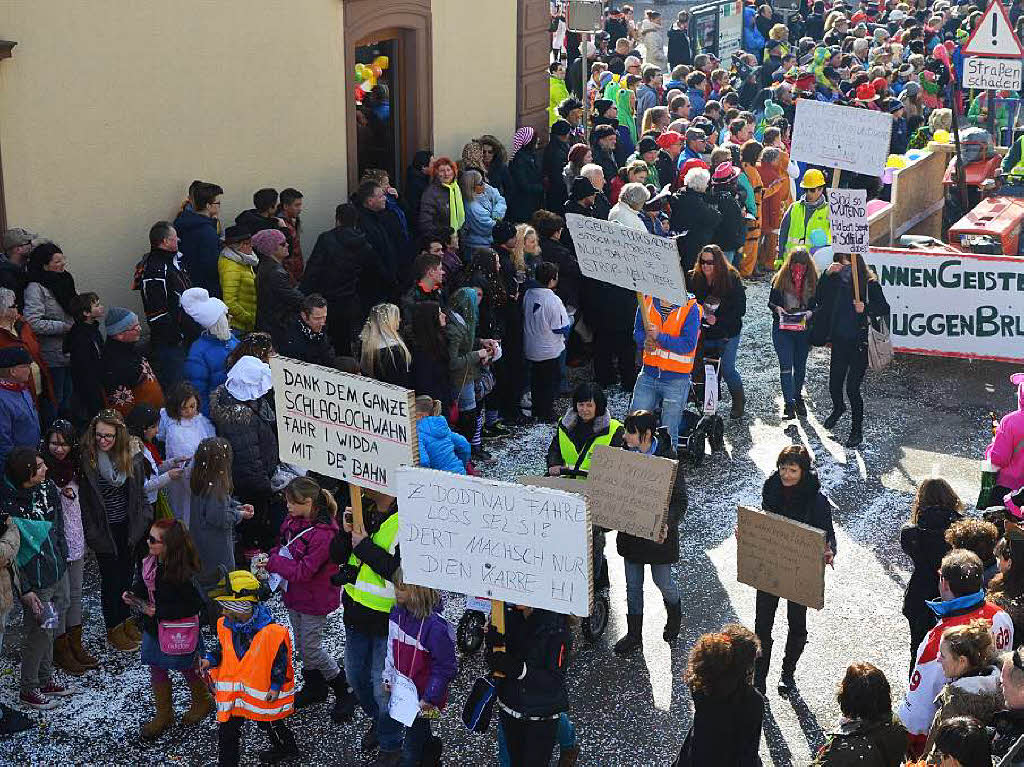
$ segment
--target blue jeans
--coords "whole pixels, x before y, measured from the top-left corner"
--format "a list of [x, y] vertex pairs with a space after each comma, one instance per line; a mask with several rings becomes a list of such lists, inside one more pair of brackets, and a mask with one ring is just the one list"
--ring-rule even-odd
[[650, 375], [644, 370], [639, 375], [634, 389], [630, 408], [631, 412], [638, 410], [656, 411], [661, 406], [661, 426], [667, 429], [673, 440], [673, 447], [677, 446], [679, 427], [690, 389], [690, 375], [674, 375], [670, 379], [656, 378]]
[[431, 721], [423, 717], [417, 717], [412, 726], [406, 728], [402, 750], [401, 767], [418, 767], [421, 761], [424, 747], [431, 736]]
[[[567, 713], [562, 712], [559, 716], [556, 739], [560, 750], [574, 747], [577, 743], [576, 730]], [[498, 753], [498, 760], [500, 767], [510, 767], [509, 755], [504, 730], [499, 719], [497, 729]]]
[[772, 329], [773, 344], [779, 360], [780, 370], [780, 381], [785, 404], [793, 404], [798, 397], [802, 397], [802, 392], [806, 371], [806, 363], [809, 352], [809, 331], [784, 331], [777, 328]]
[[151, 351], [153, 357], [152, 362], [155, 369], [154, 371], [165, 395], [183, 378], [183, 368], [186, 355], [185, 350], [182, 346], [153, 345]]
[[57, 402], [55, 403], [58, 416], [71, 413], [72, 385], [71, 367], [65, 366], [60, 367], [50, 367], [51, 378], [53, 380], [54, 392]]
[[378, 637], [347, 627], [344, 660], [345, 672], [362, 709], [375, 722], [381, 751], [397, 751], [402, 747], [403, 726], [389, 716], [387, 696], [384, 691], [382, 678], [387, 642], [387, 636]]
[[[643, 614], [644, 600], [643, 587], [645, 576], [645, 564], [624, 559], [627, 602], [627, 615], [639, 615]], [[650, 564], [653, 581], [659, 589], [666, 604], [676, 604], [680, 600], [678, 585], [673, 578], [671, 564]]]
[[736, 364], [740, 335], [726, 339], [717, 339], [706, 341], [704, 348], [705, 354], [711, 356], [718, 355], [721, 361], [720, 376], [725, 382], [731, 395], [743, 390], [743, 382], [736, 368]]

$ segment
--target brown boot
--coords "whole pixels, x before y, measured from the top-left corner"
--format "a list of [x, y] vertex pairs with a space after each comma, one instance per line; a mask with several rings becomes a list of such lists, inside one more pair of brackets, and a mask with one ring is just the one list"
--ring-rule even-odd
[[126, 652], [133, 652], [139, 649], [140, 644], [131, 640], [125, 632], [124, 624], [123, 623], [107, 631], [107, 636], [109, 644], [119, 651]]
[[141, 727], [141, 738], [148, 740], [155, 739], [173, 724], [173, 711], [171, 697], [171, 686], [169, 682], [152, 683], [154, 701], [156, 710], [153, 718]]
[[54, 639], [52, 660], [54, 666], [73, 676], [82, 676], [88, 669], [79, 663], [75, 657], [70, 647], [70, 642], [69, 635], [66, 633]]
[[191, 702], [189, 708], [182, 718], [182, 724], [188, 726], [196, 724], [213, 712], [214, 704], [210, 691], [202, 677], [192, 679], [189, 683], [191, 695]]
[[69, 643], [70, 648], [76, 659], [81, 665], [88, 669], [95, 669], [99, 668], [99, 664], [98, 659], [88, 653], [82, 644], [82, 625], [69, 627], [68, 631]]
[[123, 625], [125, 634], [130, 641], [137, 643], [141, 643], [142, 635], [134, 619], [130, 618], [124, 621]]

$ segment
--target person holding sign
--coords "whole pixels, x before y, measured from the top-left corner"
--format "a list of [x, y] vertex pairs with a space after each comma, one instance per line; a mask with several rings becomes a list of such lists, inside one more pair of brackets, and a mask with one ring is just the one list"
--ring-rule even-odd
[[778, 262], [781, 263], [792, 250], [799, 246], [807, 247], [813, 231], [823, 231], [829, 244], [832, 240], [831, 226], [829, 218], [829, 209], [825, 193], [825, 178], [823, 173], [814, 167], [805, 173], [800, 185], [805, 194], [790, 206], [784, 215], [781, 224], [779, 238]]
[[831, 353], [829, 375], [829, 387], [833, 408], [831, 413], [823, 423], [824, 429], [833, 429], [846, 410], [843, 397], [844, 384], [851, 408], [852, 426], [846, 445], [850, 448], [860, 444], [863, 439], [862, 433], [864, 408], [860, 390], [868, 364], [868, 317], [889, 317], [890, 309], [876, 276], [868, 270], [862, 258], [854, 256], [856, 263], [856, 273], [847, 254], [836, 254], [834, 262], [819, 281], [816, 296], [819, 306], [812, 335], [812, 343], [819, 346], [831, 340]]
[[817, 303], [815, 295], [818, 282], [817, 268], [807, 248], [797, 246], [786, 258], [773, 280], [768, 303], [773, 316], [772, 341], [779, 361], [780, 383], [784, 401], [784, 418], [806, 417], [807, 411], [803, 398], [803, 388], [810, 345], [810, 321]]
[[661, 426], [667, 429], [675, 449], [683, 410], [689, 394], [690, 382], [703, 315], [702, 308], [696, 299], [691, 299], [681, 307], [651, 296], [643, 296], [642, 304], [638, 309], [634, 326], [634, 339], [642, 353], [643, 367], [636, 382], [630, 407], [631, 411], [661, 409]]
[[381, 683], [387, 649], [389, 615], [395, 604], [394, 574], [400, 565], [398, 538], [399, 521], [396, 498], [368, 488], [362, 490], [363, 525], [356, 529], [351, 506], [345, 509], [342, 527], [330, 544], [331, 560], [344, 566], [332, 582], [336, 585], [344, 584], [342, 599], [346, 636], [344, 664], [347, 677], [364, 712], [372, 723], [361, 743], [363, 750], [370, 751], [379, 745], [381, 757], [393, 758], [401, 751], [402, 727], [388, 713], [388, 701]]
[[[652, 578], [661, 592], [668, 616], [663, 635], [665, 642], [672, 642], [678, 635], [681, 622], [681, 605], [678, 586], [673, 577], [672, 566], [679, 559], [679, 521], [685, 513], [688, 503], [684, 475], [680, 470], [677, 474], [671, 501], [660, 540], [654, 541], [618, 532], [616, 540], [617, 551], [624, 561], [627, 598], [627, 633], [614, 645], [614, 652], [619, 655], [629, 654], [642, 647], [643, 597], [644, 567], [650, 565]], [[636, 452], [676, 460], [676, 454], [667, 430], [657, 428], [655, 416], [651, 411], [636, 411], [626, 417], [621, 430], [611, 444]]]
[[530, 767], [548, 763], [555, 743], [560, 714], [568, 710], [568, 697], [564, 679], [570, 639], [566, 616], [543, 609], [504, 604], [505, 633], [500, 635], [492, 624], [488, 637], [488, 665], [496, 675], [497, 697], [501, 724], [509, 751], [510, 767]]
[[[837, 549], [830, 501], [821, 491], [820, 481], [812, 466], [810, 453], [801, 445], [791, 445], [782, 450], [777, 460], [777, 469], [765, 482], [762, 493], [762, 508], [767, 511], [825, 531], [826, 535], [825, 562], [831, 565]], [[795, 687], [795, 669], [807, 641], [806, 618], [807, 606], [787, 600], [787, 614], [789, 627], [778, 690], [781, 695], [788, 695]], [[756, 596], [755, 632], [760, 640], [762, 651], [755, 666], [755, 687], [763, 693], [770, 665], [773, 642], [772, 629], [780, 597], [758, 589]]]

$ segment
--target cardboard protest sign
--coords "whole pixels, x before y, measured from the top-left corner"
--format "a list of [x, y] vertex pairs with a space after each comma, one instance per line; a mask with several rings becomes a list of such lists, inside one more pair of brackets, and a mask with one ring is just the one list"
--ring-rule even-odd
[[811, 99], [799, 99], [796, 103], [796, 110], [792, 141], [792, 158], [796, 161], [874, 176], [882, 175], [889, 152], [892, 118], [889, 113], [832, 104]]
[[342, 373], [333, 369], [279, 356], [271, 358], [281, 460], [360, 486], [394, 495], [396, 491], [394, 471], [399, 465], [415, 465], [418, 461], [417, 431], [412, 417], [415, 392], [360, 376]]
[[592, 601], [591, 524], [584, 497], [557, 490], [528, 486], [420, 468], [402, 467], [396, 471], [403, 577], [409, 583], [581, 616], [589, 615]]
[[566, 219], [576, 252], [580, 269], [585, 276], [681, 305], [686, 302], [687, 296], [677, 245], [674, 239], [652, 235], [645, 231], [630, 229], [619, 224], [576, 214], [567, 214]]
[[831, 188], [827, 190], [830, 222], [832, 234], [832, 248], [835, 253], [866, 255], [869, 249], [869, 226], [867, 218], [867, 190]]
[[964, 61], [962, 79], [963, 89], [977, 89], [1006, 90], [1015, 91], [1019, 89], [1024, 75], [1024, 63], [1019, 59], [1001, 59], [981, 57], [966, 57]]
[[824, 605], [824, 571], [825, 533], [821, 530], [772, 513], [744, 506], [737, 506], [737, 581], [814, 609], [822, 609]]
[[890, 309], [889, 324], [894, 351], [956, 357], [1024, 362], [1024, 259], [1010, 256], [979, 255], [938, 251], [871, 248], [864, 261], [876, 272]]

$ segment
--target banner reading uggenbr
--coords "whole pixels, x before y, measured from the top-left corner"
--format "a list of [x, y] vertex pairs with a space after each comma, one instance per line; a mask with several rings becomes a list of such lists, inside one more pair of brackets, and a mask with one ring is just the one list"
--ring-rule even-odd
[[899, 352], [1024, 362], [1024, 258], [980, 255], [942, 251], [871, 248], [866, 260], [877, 275], [891, 309], [890, 324], [894, 349]]

